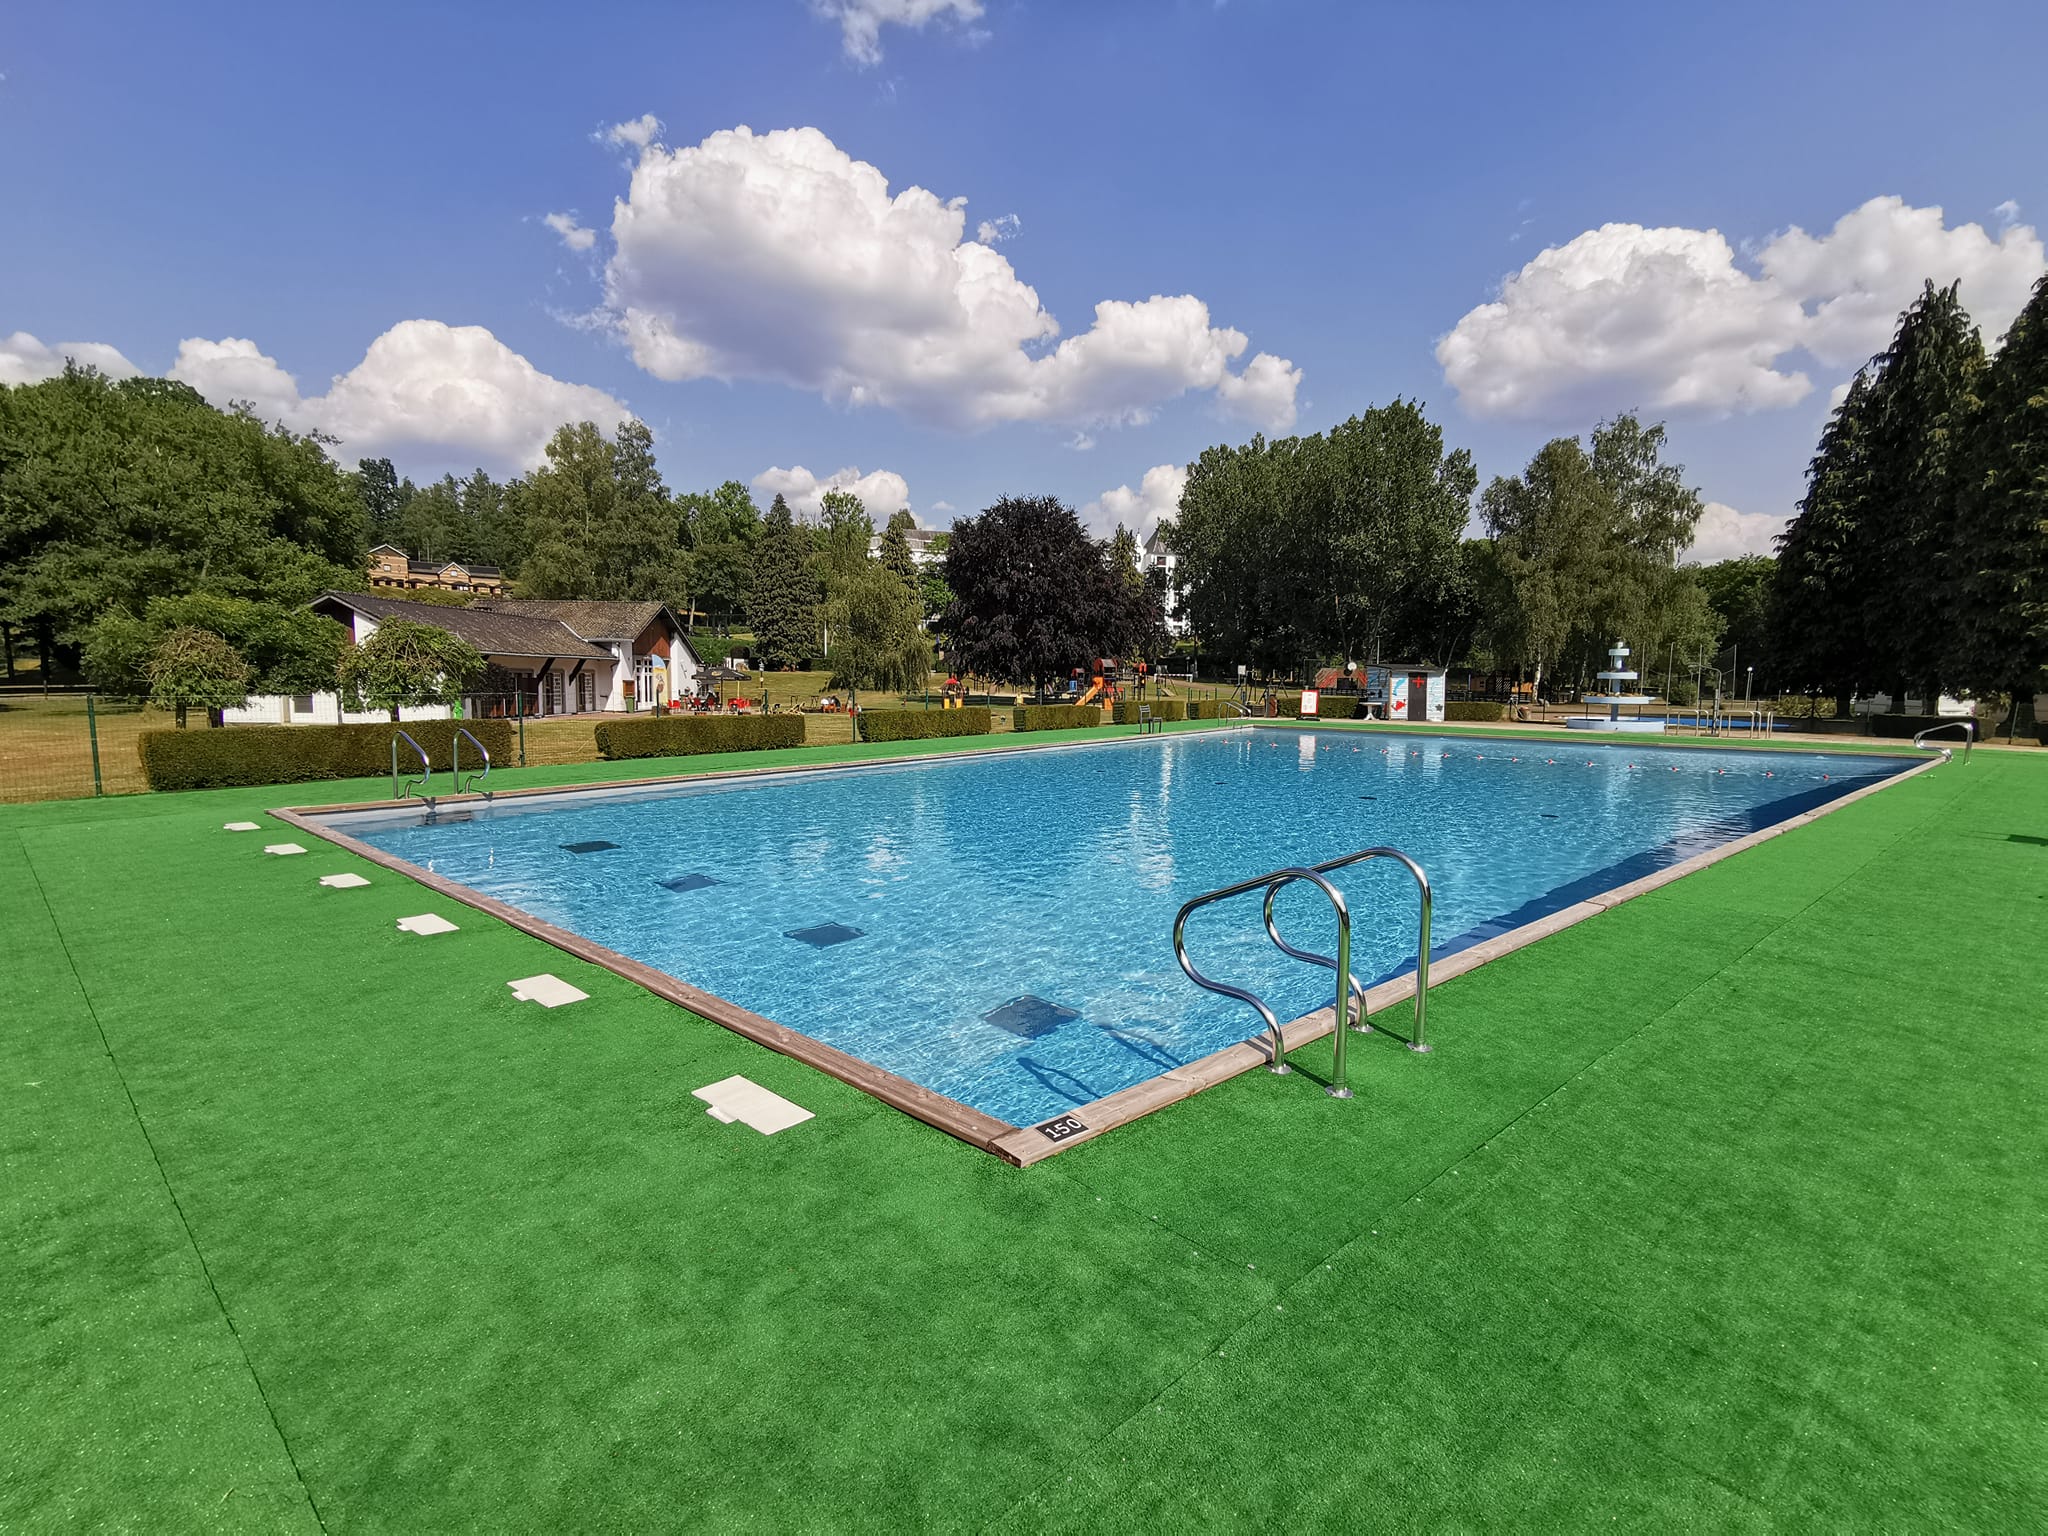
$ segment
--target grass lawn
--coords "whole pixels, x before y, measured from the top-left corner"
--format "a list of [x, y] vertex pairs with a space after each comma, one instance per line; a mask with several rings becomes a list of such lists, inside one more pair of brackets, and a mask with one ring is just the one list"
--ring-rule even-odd
[[[1579, 1525], [2022, 1529], [2048, 1505], [2047, 1115], [2048, 755], [1979, 750], [1445, 984], [1431, 1000], [1432, 1057], [1362, 1044], [1348, 1105], [1323, 1098], [1310, 1076], [1253, 1073], [1021, 1172], [492, 921], [337, 852], [279, 860], [221, 822], [337, 792], [334, 785], [0, 807], [0, 902], [10, 981], [0, 996], [0, 1528], [714, 1528]], [[818, 1113], [773, 1139], [708, 1119], [689, 1090], [738, 1071]], [[512, 1001], [505, 980], [553, 970], [592, 995], [555, 1013]], [[688, 760], [691, 770], [930, 750], [910, 744]], [[507, 785], [647, 774], [644, 762], [505, 772]], [[462, 926], [434, 940], [396, 934], [393, 918], [433, 908]], [[331, 892], [316, 877], [355, 867], [372, 885]]]

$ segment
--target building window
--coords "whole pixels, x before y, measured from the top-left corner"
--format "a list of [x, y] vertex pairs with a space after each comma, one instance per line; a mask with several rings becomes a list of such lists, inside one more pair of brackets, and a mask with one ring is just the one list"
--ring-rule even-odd
[[293, 696], [291, 703], [292, 713], [297, 714], [310, 714], [314, 712], [314, 696], [308, 693]]

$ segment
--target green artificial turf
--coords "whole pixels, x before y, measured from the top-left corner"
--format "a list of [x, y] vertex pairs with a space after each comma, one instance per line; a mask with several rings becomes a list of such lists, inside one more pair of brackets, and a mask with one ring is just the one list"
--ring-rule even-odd
[[[2048, 1507], [2045, 1127], [2048, 759], [1979, 750], [1450, 982], [1431, 994], [1432, 1057], [1358, 1040], [1348, 1104], [1319, 1093], [1328, 1046], [1306, 1048], [1291, 1078], [1253, 1073], [1021, 1172], [491, 920], [327, 847], [280, 860], [220, 823], [275, 805], [376, 795], [374, 782], [0, 808], [0, 903], [9, 959], [0, 1001], [0, 1526], [677, 1528], [1579, 1525], [2020, 1528]], [[689, 1090], [740, 1071], [818, 1114], [775, 1138], [709, 1120]], [[931, 749], [912, 744], [502, 773], [509, 785]], [[592, 998], [552, 1013], [511, 1000], [506, 979], [556, 972]], [[433, 939], [395, 933], [396, 916], [437, 909], [462, 929]], [[316, 877], [347, 868], [373, 884], [332, 892]]]

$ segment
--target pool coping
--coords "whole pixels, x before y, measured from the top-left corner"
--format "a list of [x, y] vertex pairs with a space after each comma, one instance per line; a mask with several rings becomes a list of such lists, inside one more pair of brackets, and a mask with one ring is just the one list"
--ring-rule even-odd
[[[505, 923], [591, 964], [605, 968], [690, 1012], [826, 1073], [968, 1144], [1023, 1169], [1269, 1062], [1269, 1051], [1261, 1037], [1234, 1044], [1031, 1126], [1012, 1125], [483, 893], [413, 864], [318, 820], [326, 816], [388, 808], [358, 803], [272, 808], [279, 820]], [[1432, 961], [1429, 984], [1432, 988], [1623, 903], [1950, 761], [1934, 755], [1882, 780]], [[894, 757], [664, 775], [638, 779], [435, 797], [435, 804], [487, 804], [496, 800], [734, 780], [957, 759], [964, 754], [957, 750]], [[1334, 1003], [1283, 1024], [1283, 1048], [1288, 1054], [1333, 1033]], [[1416, 993], [1413, 971], [1365, 989], [1365, 1016], [1375, 1019]], [[1027, 743], [984, 749], [993, 754], [1094, 746], [1154, 738], [1119, 736], [1096, 742]], [[1229, 729], [1298, 729], [1318, 722], [1216, 721]], [[1070, 1120], [1080, 1124], [1055, 1140], [1042, 1126]]]

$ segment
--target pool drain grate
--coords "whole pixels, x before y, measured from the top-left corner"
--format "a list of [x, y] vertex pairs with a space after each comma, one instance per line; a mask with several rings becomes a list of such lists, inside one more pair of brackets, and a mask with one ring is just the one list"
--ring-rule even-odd
[[820, 948], [829, 947], [864, 936], [864, 931], [841, 923], [833, 922], [787, 931], [784, 936]]
[[1059, 1005], [1041, 997], [1026, 994], [1015, 998], [982, 1016], [984, 1021], [998, 1028], [1027, 1039], [1035, 1039], [1054, 1030], [1061, 1024], [1081, 1016], [1079, 1010]]
[[620, 846], [613, 842], [601, 840], [591, 840], [559, 845], [565, 851], [579, 855], [616, 849]]
[[676, 893], [685, 893], [718, 885], [723, 882], [703, 874], [695, 872], [656, 882], [660, 887]]

